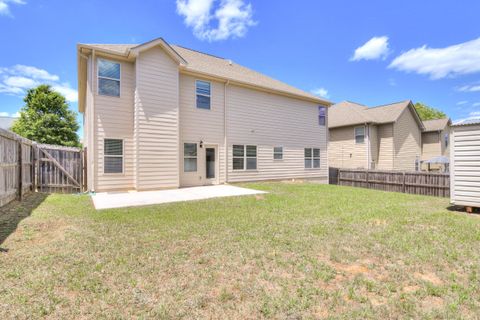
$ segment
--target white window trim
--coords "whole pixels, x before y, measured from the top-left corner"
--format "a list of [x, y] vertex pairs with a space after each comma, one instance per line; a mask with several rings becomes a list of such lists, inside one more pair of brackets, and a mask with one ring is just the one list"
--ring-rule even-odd
[[[284, 160], [284, 147], [282, 146], [274, 146], [273, 149], [273, 160], [276, 161], [280, 161]], [[282, 152], [281, 150], [281, 157], [280, 159], [276, 159], [275, 156], [276, 152], [275, 154], [275, 148], [281, 148]], [[278, 152], [277, 153], [278, 155]]]
[[[96, 66], [97, 70], [97, 95], [110, 97], [115, 98], [120, 98], [122, 94], [121, 86], [122, 80], [121, 82], [122, 74], [122, 66], [120, 62], [112, 60], [101, 58], [97, 58], [97, 62]], [[98, 61], [100, 61], [101, 60], [118, 64], [119, 66], [119, 79], [112, 78], [99, 75], [99, 65]], [[119, 83], [119, 94], [118, 96], [106, 94], [100, 94], [99, 85], [100, 81], [100, 78], [105, 79], [111, 80], [120, 82]]]
[[[103, 175], [125, 175], [125, 140], [124, 138], [114, 137], [105, 137], [103, 140], [103, 157], [104, 155], [103, 164]], [[105, 140], [121, 140], [122, 142], [122, 155], [106, 155], [105, 152]], [[116, 158], [122, 158], [122, 172], [114, 173], [106, 173], [105, 170], [106, 166], [105, 165], [105, 160], [107, 157]]]
[[[185, 158], [190, 159], [196, 159], [196, 170], [194, 171], [185, 171], [185, 162], [184, 160], [182, 166], [183, 168], [183, 173], [197, 173], [198, 171], [198, 151], [199, 147], [197, 143], [195, 142], [183, 142], [183, 161]], [[186, 156], [185, 153], [185, 144], [195, 144], [196, 146], [196, 151], [197, 155], [195, 156]]]
[[[321, 167], [321, 149], [319, 148], [311, 147], [307, 147], [305, 148], [304, 149], [304, 168], [308, 170], [319, 170]], [[311, 157], [306, 157], [305, 154], [305, 149], [310, 149], [311, 151]], [[305, 160], [309, 160], [307, 159], [311, 160], [311, 167], [305, 167]], [[319, 164], [320, 164], [318, 168], [314, 167], [314, 160], [318, 160], [317, 159], [319, 160]], [[318, 149], [319, 151], [319, 156], [317, 157], [314, 156], [314, 149]]]
[[[204, 80], [200, 79], [195, 79], [195, 88], [194, 92], [195, 96], [194, 98], [195, 104], [195, 108], [201, 110], [209, 111], [212, 110], [212, 92], [213, 87], [211, 81]], [[199, 93], [197, 93], [197, 82], [200, 82], [198, 81], [209, 83], [210, 87], [210, 95], [203, 94]], [[208, 109], [203, 108], [199, 108], [197, 104], [197, 95], [198, 95], [211, 98], [210, 99], [210, 105]]]
[[[258, 147], [257, 145], [247, 144], [232, 144], [232, 171], [258, 171]], [[233, 159], [236, 158], [241, 158], [241, 157], [233, 155], [233, 147], [234, 145], [237, 146], [243, 146], [244, 151], [243, 162], [243, 169], [234, 169], [233, 166]], [[254, 169], [247, 169], [247, 158], [252, 158], [256, 159], [256, 168]], [[247, 146], [254, 146], [256, 149], [256, 155], [255, 157], [249, 156], [247, 156]]]
[[[354, 138], [355, 144], [365, 144], [366, 136], [366, 131], [365, 126], [356, 126], [358, 127], [354, 127]], [[357, 142], [357, 136], [356, 132], [357, 128], [363, 128], [363, 142]], [[358, 136], [360, 136], [359, 134]]]
[[[328, 111], [326, 106], [324, 106], [320, 105], [318, 108], [318, 125], [322, 127], [326, 127], [327, 125], [327, 117]], [[324, 125], [320, 124], [320, 108], [324, 108], [324, 111], [325, 113], [323, 117], [324, 117], [324, 122], [326, 123], [322, 124]]]

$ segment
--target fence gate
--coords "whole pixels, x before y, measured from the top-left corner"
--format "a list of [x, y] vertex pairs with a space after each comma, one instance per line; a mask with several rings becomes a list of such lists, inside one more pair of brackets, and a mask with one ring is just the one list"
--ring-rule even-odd
[[38, 159], [36, 179], [37, 179], [37, 188], [39, 192], [58, 193], [74, 193], [83, 191], [83, 157], [82, 152], [77, 148], [73, 148], [39, 144], [36, 149], [37, 153], [36, 159]]

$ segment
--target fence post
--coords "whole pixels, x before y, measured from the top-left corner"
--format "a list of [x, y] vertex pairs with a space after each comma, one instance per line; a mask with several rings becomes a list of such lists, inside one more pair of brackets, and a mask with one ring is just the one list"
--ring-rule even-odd
[[403, 193], [406, 193], [406, 174], [407, 173], [403, 172], [403, 186], [402, 190], [403, 188]]
[[23, 157], [22, 146], [22, 142], [19, 138], [18, 143], [18, 166], [19, 170], [18, 175], [18, 200], [21, 201], [22, 201], [23, 195]]
[[366, 187], [369, 188], [369, 170], [366, 170]]

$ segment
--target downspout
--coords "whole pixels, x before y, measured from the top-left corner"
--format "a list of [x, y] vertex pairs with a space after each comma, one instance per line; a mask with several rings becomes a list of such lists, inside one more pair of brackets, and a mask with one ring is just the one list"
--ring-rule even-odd
[[368, 171], [370, 168], [370, 161], [371, 151], [370, 134], [370, 125], [368, 124], [366, 124], [367, 138], [367, 165], [366, 167]]
[[90, 150], [86, 151], [90, 153], [90, 161], [91, 165], [90, 165], [92, 181], [91, 183], [92, 189], [91, 191], [95, 192], [95, 181], [96, 177], [95, 166], [95, 153], [96, 149], [94, 145], [95, 143], [95, 126], [96, 128], [95, 120], [95, 95], [96, 87], [94, 84], [95, 78], [94, 74], [95, 72], [95, 49], [92, 49], [92, 59], [90, 67], [90, 77], [92, 101], [92, 109], [90, 115], [90, 140], [91, 138]]
[[227, 133], [228, 135], [227, 126], [227, 88], [230, 83], [228, 79], [225, 83], [224, 88], [224, 143], [225, 171], [225, 182], [223, 183], [228, 183], [228, 144]]

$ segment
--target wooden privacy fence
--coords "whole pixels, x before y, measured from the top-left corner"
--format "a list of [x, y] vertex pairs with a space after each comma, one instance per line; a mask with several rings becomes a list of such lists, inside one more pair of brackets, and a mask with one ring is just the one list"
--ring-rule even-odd
[[31, 191], [46, 192], [74, 193], [83, 191], [86, 184], [85, 177], [83, 173], [83, 151], [77, 148], [39, 144], [19, 136], [7, 130], [0, 129], [0, 207], [15, 199], [22, 200], [24, 194]]
[[389, 171], [338, 169], [338, 185], [360, 187], [379, 190], [431, 196], [446, 197], [450, 197], [450, 178], [449, 174], [441, 173], [417, 172]]

